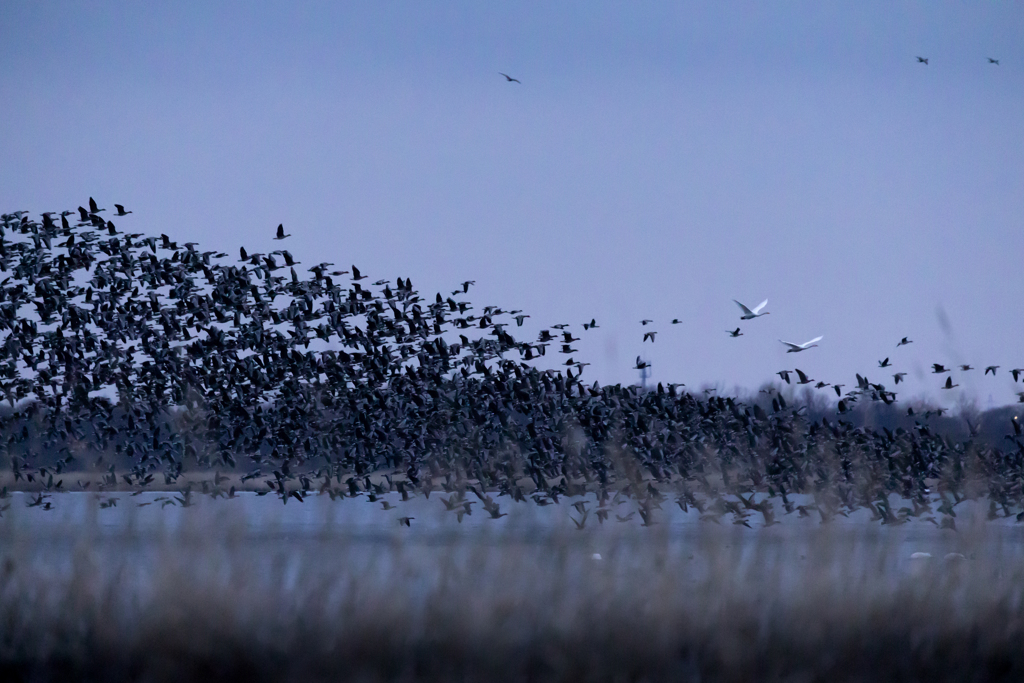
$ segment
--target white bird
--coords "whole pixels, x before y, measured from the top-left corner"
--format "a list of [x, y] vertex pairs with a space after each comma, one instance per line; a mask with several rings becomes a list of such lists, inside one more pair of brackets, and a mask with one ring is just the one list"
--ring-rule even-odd
[[753, 309], [749, 308], [735, 299], [734, 301], [741, 309], [743, 313], [740, 320], [747, 320], [769, 314], [769, 312], [760, 313], [759, 311], [767, 305], [768, 300], [766, 299]]
[[781, 340], [778, 341], [789, 347], [786, 352], [801, 352], [813, 347], [817, 346], [817, 342], [824, 338], [820, 336], [802, 344], [797, 344]]

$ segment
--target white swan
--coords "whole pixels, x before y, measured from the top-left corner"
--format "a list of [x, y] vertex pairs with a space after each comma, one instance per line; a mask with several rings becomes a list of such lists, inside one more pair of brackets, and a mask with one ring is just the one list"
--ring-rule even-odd
[[734, 301], [741, 309], [743, 313], [740, 320], [747, 320], [769, 314], [769, 312], [760, 313], [759, 311], [767, 305], [768, 300], [766, 299], [753, 309], [749, 308], [735, 299]]
[[811, 340], [802, 344], [797, 344], [785, 341], [780, 339], [779, 341], [789, 347], [786, 352], [801, 352], [813, 347], [817, 346], [817, 342], [823, 339], [823, 336], [819, 336]]

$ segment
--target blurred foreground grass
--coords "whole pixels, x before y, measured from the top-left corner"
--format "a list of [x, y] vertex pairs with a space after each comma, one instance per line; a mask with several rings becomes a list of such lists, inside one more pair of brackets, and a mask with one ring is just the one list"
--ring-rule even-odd
[[97, 534], [87, 525], [41, 536], [28, 527], [0, 531], [0, 680], [280, 681], [957, 681], [1024, 680], [1024, 562], [1019, 551], [981, 532], [942, 536], [956, 554], [909, 559], [906, 546], [885, 530], [827, 528], [769, 533], [700, 525], [684, 539], [666, 529], [586, 532], [511, 530], [469, 537], [424, 527], [398, 530], [369, 540], [336, 530], [301, 539], [253, 537], [221, 519], [199, 517], [185, 527], [161, 534]]

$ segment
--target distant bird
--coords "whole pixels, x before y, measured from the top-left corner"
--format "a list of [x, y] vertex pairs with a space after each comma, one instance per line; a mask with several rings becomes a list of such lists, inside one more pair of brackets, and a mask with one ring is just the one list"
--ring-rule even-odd
[[838, 396], [841, 396], [841, 389], [846, 385], [844, 384], [836, 384], [832, 386]]
[[990, 57], [986, 59], [988, 59], [988, 63], [996, 65], [999, 65], [999, 60]]
[[778, 375], [788, 384], [790, 384], [790, 380], [789, 375], [791, 371], [787, 370], [783, 370], [776, 373]]
[[973, 370], [974, 368], [968, 364], [961, 364], [960, 366], [960, 370], [962, 371], [966, 371]]
[[779, 341], [785, 345], [788, 346], [787, 353], [799, 352], [804, 351], [817, 346], [817, 342], [823, 339], [823, 336], [819, 336], [802, 344], [797, 344], [785, 341], [780, 339]]
[[766, 299], [753, 309], [749, 308], [735, 299], [734, 302], [740, 307], [743, 314], [740, 320], [747, 320], [769, 314], [766, 310], [764, 313], [759, 312], [767, 305], [768, 300]]
[[948, 377], [946, 382], [942, 389], [948, 390], [959, 386], [959, 384], [953, 384], [952, 377]]
[[653, 344], [655, 341], [655, 335], [658, 333], [655, 331], [651, 331], [649, 332], [645, 332], [643, 338], [644, 343], [649, 339]]
[[832, 384], [821, 381], [819, 381], [815, 386], [816, 389], [822, 389], [831, 386], [831, 385]]
[[648, 319], [644, 319], [640, 321], [642, 325], [647, 326], [645, 325], [649, 324], [653, 322], [653, 320]]
[[909, 344], [914, 342], [906, 337], [903, 337], [897, 344], [897, 348], [903, 345]]
[[507, 74], [500, 72], [499, 73], [506, 78], [507, 82], [511, 82], [520, 83], [522, 82], [517, 79], [512, 77]]
[[1024, 368], [1015, 368], [1010, 371], [1012, 376], [1013, 376], [1014, 382], [1017, 382], [1020, 375], [1024, 373]]
[[895, 373], [893, 376], [896, 384], [899, 384], [907, 374], [906, 372], [898, 372], [900, 373]]
[[274, 239], [277, 240], [282, 240], [286, 238], [292, 236], [289, 234], [285, 234], [283, 226], [283, 223], [277, 227], [276, 235]]
[[636, 359], [636, 364], [634, 369], [644, 369], [650, 367], [650, 365], [647, 361], [643, 361], [639, 355]]
[[677, 324], [681, 324], [682, 321], [681, 320], [677, 318], [673, 318], [671, 322], [671, 324], [675, 325]]
[[352, 280], [355, 281], [366, 279], [367, 276], [361, 275], [359, 269], [353, 265], [351, 271], [352, 269]]
[[89, 199], [89, 207], [90, 205], [89, 213], [95, 214], [105, 210], [99, 209], [97, 204], [91, 196]]
[[410, 517], [406, 516], [407, 517], [400, 517], [398, 520], [399, 525], [404, 525], [411, 528], [411, 521], [415, 519], [414, 517]]
[[932, 364], [933, 370], [933, 374], [939, 374], [951, 371], [944, 366], [940, 364], [934, 363], [936, 364]]
[[598, 324], [596, 323], [596, 319], [591, 318], [593, 319], [588, 323], [583, 323], [584, 330], [586, 330], [598, 328]]
[[1001, 366], [995, 365], [997, 366], [987, 366], [985, 370], [985, 375], [989, 374], [991, 371], [991, 373], [994, 377], [996, 373], [996, 370]]
[[916, 60], [917, 59], [918, 63], [922, 63], [926, 65], [928, 65], [929, 61], [928, 58], [917, 56]]
[[879, 361], [879, 367], [882, 368], [889, 367], [891, 364], [888, 357], [887, 357], [883, 360]]
[[735, 328], [737, 329], [731, 331], [727, 330], [726, 332], [732, 337], [734, 338], [739, 336], [743, 336], [743, 333], [741, 332], [739, 327]]
[[797, 383], [802, 385], [804, 384], [808, 384], [816, 380], [809, 379], [805, 373], [799, 369], [795, 369], [795, 371], [799, 377], [799, 381]]
[[114, 204], [117, 211], [116, 216], [124, 216], [133, 213], [132, 211], [125, 211], [124, 206], [119, 204]]

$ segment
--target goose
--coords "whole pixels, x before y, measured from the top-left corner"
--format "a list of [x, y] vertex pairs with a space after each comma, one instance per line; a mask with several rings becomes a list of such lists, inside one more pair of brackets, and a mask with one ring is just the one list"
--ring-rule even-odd
[[996, 373], [996, 370], [1001, 366], [995, 365], [993, 366], [987, 366], [984, 374], [987, 375], [991, 372], [991, 373], [994, 377]]
[[908, 339], [908, 337], [904, 337], [897, 343], [897, 348], [901, 346], [913, 343], [913, 341]]
[[999, 60], [990, 57], [986, 59], [988, 59], [988, 63], [991, 64], [995, 65], [999, 65]]
[[951, 377], [952, 376], [948, 377], [946, 382], [942, 389], [947, 390], [954, 388], [959, 386], [959, 384], [954, 384]]
[[816, 381], [808, 378], [804, 372], [797, 368], [795, 371], [800, 379], [797, 383], [802, 385], [811, 383]]
[[501, 72], [499, 72], [499, 74], [505, 77], [508, 83], [509, 82], [513, 82], [521, 84], [521, 81], [506, 74]]
[[282, 240], [286, 238], [292, 236], [289, 234], [285, 234], [283, 226], [283, 223], [277, 227], [276, 235], [274, 239], [277, 240]]
[[888, 357], [885, 358], [885, 359], [878, 362], [880, 368], [883, 368], [891, 366], [891, 364]]
[[769, 314], [769, 312], [760, 313], [761, 309], [767, 305], [768, 300], [766, 299], [753, 309], [749, 308], [743, 304], [736, 300], [732, 300], [740, 307], [743, 313], [740, 320], [747, 320]]
[[729, 334], [731, 337], [735, 338], [739, 336], [743, 336], [743, 333], [741, 332], [739, 327], [738, 327], [734, 330], [726, 330], [727, 334]]
[[1013, 376], [1014, 382], [1017, 382], [1020, 375], [1024, 374], [1024, 368], [1015, 368], [1010, 371], [1012, 376]]
[[116, 216], [125, 216], [134, 212], [130, 211], [126, 211], [123, 205], [118, 204], [114, 204], [117, 211]]
[[941, 364], [934, 363], [932, 364], [933, 370], [933, 374], [939, 374], [949, 372], [949, 369]]
[[817, 342], [823, 339], [823, 336], [819, 336], [802, 344], [797, 344], [785, 341], [780, 339], [779, 341], [785, 345], [788, 346], [787, 353], [799, 352], [804, 351], [817, 346]]
[[967, 371], [975, 369], [970, 365], [968, 364], [962, 364], [959, 366], [961, 371]]
[[893, 376], [896, 384], [899, 384], [907, 374], [906, 372], [898, 372], [900, 373], [895, 373]]
[[655, 340], [656, 331], [652, 331], [650, 332], [645, 332], [643, 338], [643, 342], [646, 342], [649, 338], [652, 344]]
[[928, 65], [929, 61], [928, 58], [920, 57], [922, 56], [917, 56], [916, 58], [918, 63], [922, 63], [926, 65]]
[[584, 330], [586, 330], [598, 328], [598, 324], [596, 323], [596, 319], [591, 318], [593, 319], [588, 323], [583, 323]]

